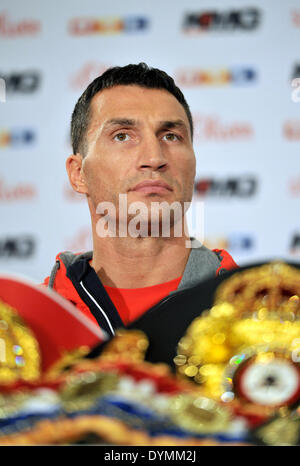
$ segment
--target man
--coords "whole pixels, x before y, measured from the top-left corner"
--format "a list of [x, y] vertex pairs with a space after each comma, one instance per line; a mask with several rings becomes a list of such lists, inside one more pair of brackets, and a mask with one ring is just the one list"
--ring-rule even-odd
[[[172, 292], [193, 286], [202, 281], [236, 265], [229, 254], [222, 250], [211, 251], [204, 247], [187, 247], [190, 238], [183, 227], [182, 234], [174, 234], [178, 225], [185, 226], [185, 205], [191, 201], [194, 187], [195, 169], [195, 156], [192, 143], [193, 125], [190, 110], [181, 91], [176, 87], [173, 79], [164, 72], [142, 64], [111, 68], [91, 83], [79, 99], [72, 114], [71, 131], [73, 154], [67, 158], [66, 166], [70, 182], [75, 191], [86, 195], [91, 217], [93, 240], [93, 252], [75, 255], [68, 252], [59, 254], [51, 274], [44, 283], [74, 303], [79, 310], [95, 320], [110, 335], [114, 335], [115, 329], [129, 324]], [[173, 204], [177, 206], [177, 215], [174, 210], [169, 216], [169, 235], [162, 234], [164, 223], [163, 211]], [[151, 208], [154, 203], [164, 203], [164, 208], [153, 221]], [[127, 208], [125, 217], [120, 205], [120, 195], [125, 196]], [[139, 206], [138, 222], [133, 223], [132, 207]], [[107, 220], [106, 230], [102, 221]]]

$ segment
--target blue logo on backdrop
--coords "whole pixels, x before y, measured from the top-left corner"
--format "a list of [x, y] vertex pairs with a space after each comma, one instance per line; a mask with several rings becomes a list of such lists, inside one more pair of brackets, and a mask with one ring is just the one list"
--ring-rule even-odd
[[0, 149], [9, 147], [16, 148], [22, 148], [34, 144], [36, 140], [36, 132], [31, 129], [23, 129], [1, 130], [0, 128]]
[[241, 251], [247, 252], [253, 249], [254, 245], [254, 238], [249, 235], [237, 234], [233, 234], [228, 237], [228, 243], [229, 249], [236, 252]]
[[175, 79], [178, 85], [187, 87], [208, 86], [249, 85], [256, 84], [258, 77], [258, 71], [250, 66], [235, 66], [226, 68], [228, 67], [212, 69], [188, 68], [180, 68], [176, 70]]
[[74, 18], [69, 21], [69, 33], [74, 36], [80, 36], [104, 34], [110, 34], [131, 33], [139, 32], [147, 30], [149, 27], [150, 22], [148, 17], [131, 15], [123, 17], [118, 16], [108, 17], [80, 17]]
[[233, 233], [226, 236], [212, 237], [205, 238], [204, 244], [211, 249], [217, 248], [218, 249], [225, 249], [235, 254], [252, 252], [255, 246], [255, 242], [254, 238], [251, 234], [247, 233]]

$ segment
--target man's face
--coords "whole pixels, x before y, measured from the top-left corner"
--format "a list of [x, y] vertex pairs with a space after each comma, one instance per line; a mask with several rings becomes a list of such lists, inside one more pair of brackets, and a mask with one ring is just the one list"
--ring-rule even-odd
[[[95, 209], [100, 202], [107, 201], [112, 202], [117, 208], [120, 194], [127, 194], [128, 207], [134, 201], [142, 201], [148, 205], [152, 202], [190, 202], [192, 197], [195, 173], [195, 157], [192, 145], [189, 122], [185, 110], [173, 95], [164, 90], [144, 88], [136, 85], [119, 85], [102, 91], [95, 95], [91, 103], [91, 116], [87, 136], [87, 151], [82, 166], [82, 173], [90, 201]], [[137, 186], [142, 182], [150, 182], [143, 185]], [[161, 182], [160, 186], [153, 182]]]

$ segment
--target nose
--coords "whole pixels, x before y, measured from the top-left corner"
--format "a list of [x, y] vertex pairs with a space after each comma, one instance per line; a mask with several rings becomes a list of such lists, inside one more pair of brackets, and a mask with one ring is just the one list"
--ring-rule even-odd
[[155, 134], [149, 134], [144, 137], [138, 149], [137, 165], [137, 169], [143, 171], [149, 170], [158, 171], [164, 171], [168, 168], [168, 163], [161, 142]]

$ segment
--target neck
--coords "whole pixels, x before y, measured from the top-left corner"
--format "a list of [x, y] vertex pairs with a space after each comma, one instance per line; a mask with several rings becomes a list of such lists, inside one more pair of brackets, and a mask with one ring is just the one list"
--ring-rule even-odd
[[187, 246], [188, 236], [166, 238], [164, 237], [141, 237], [137, 238], [127, 237], [123, 238], [117, 237], [111, 237], [99, 238], [93, 230], [93, 245], [94, 243], [92, 265], [100, 279], [103, 285], [121, 288], [138, 288], [151, 286], [173, 280], [181, 276], [183, 273], [189, 256], [190, 250]]

